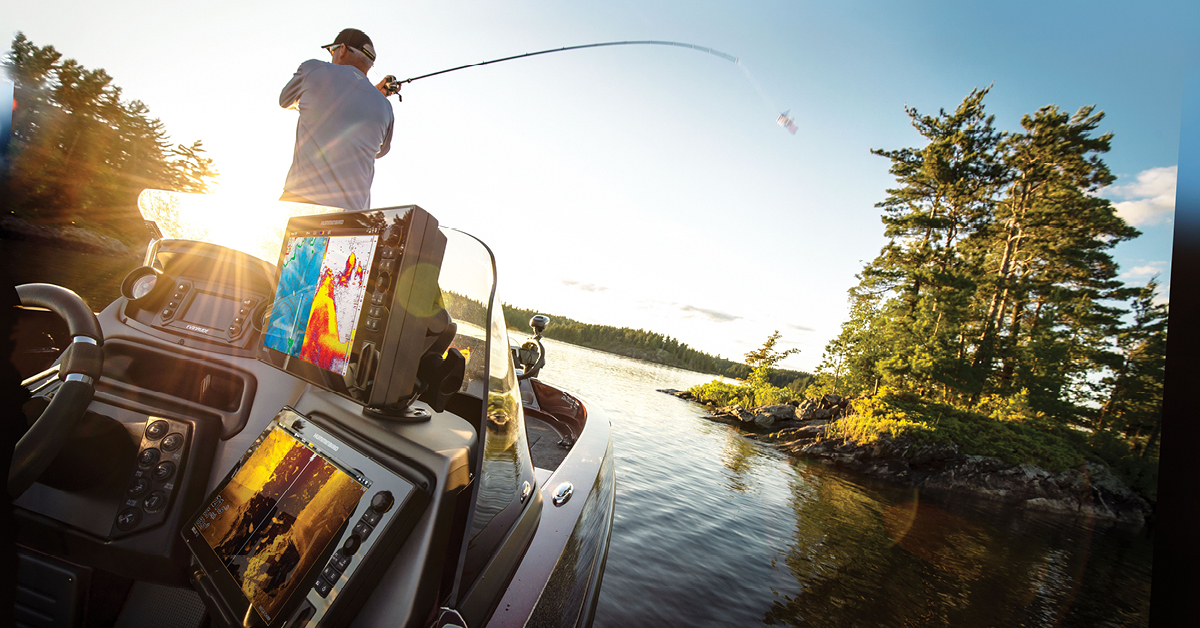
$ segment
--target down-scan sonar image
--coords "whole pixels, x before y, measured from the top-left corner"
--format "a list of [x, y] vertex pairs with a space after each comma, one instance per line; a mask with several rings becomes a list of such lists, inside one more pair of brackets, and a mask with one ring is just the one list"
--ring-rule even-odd
[[366, 236], [307, 236], [290, 238], [283, 258], [279, 282], [269, 324], [264, 339], [266, 346], [341, 375], [346, 372], [357, 326], [364, 304], [369, 273], [378, 236]]
[[363, 485], [278, 427], [271, 432], [203, 513], [195, 527], [232, 576], [251, 605], [269, 624], [343, 524], [347, 521], [366, 489]]

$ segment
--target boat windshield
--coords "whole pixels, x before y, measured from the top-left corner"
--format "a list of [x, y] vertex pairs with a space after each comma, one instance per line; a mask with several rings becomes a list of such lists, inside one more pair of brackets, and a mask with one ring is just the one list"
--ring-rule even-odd
[[245, 253], [272, 264], [277, 263], [284, 238], [288, 219], [295, 216], [333, 213], [345, 211], [339, 208], [283, 201], [248, 201], [236, 196], [216, 194], [198, 194], [150, 189], [146, 189], [138, 196], [138, 207], [145, 220], [154, 222], [165, 239], [193, 240], [214, 244]]

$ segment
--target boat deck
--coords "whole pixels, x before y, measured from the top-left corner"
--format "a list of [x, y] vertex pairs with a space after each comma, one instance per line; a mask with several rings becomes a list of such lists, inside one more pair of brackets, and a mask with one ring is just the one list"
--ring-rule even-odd
[[527, 414], [525, 418], [527, 437], [529, 441], [532, 460], [534, 467], [552, 471], [558, 468], [567, 455], [569, 448], [559, 445], [561, 438], [557, 431], [545, 422]]

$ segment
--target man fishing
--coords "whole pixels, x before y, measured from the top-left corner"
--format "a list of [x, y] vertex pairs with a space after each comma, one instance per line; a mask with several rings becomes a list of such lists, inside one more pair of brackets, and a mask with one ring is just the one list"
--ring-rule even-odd
[[375, 168], [374, 161], [389, 153], [395, 117], [387, 97], [393, 93], [385, 80], [373, 86], [366, 76], [377, 58], [371, 39], [359, 29], [343, 29], [332, 43], [324, 46], [332, 55], [331, 63], [313, 59], [303, 62], [280, 94], [280, 107], [299, 110], [294, 156], [280, 200], [311, 203], [353, 210], [367, 209], [370, 205], [370, 190]]

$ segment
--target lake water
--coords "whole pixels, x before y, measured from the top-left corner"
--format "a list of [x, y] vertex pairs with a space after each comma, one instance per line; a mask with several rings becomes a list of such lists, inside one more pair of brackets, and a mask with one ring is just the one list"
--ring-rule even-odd
[[612, 422], [617, 474], [617, 494], [612, 539], [595, 622], [596, 627], [781, 625], [786, 626], [1148, 626], [1152, 538], [1146, 531], [1030, 513], [988, 502], [879, 484], [830, 469], [817, 462], [796, 459], [742, 437], [729, 426], [707, 421], [699, 406], [655, 391], [661, 388], [683, 389], [712, 377], [551, 341], [547, 343], [548, 364], [539, 378], [577, 392], [604, 410]]
[[[820, 627], [1030, 626], [1127, 627], [1148, 625], [1152, 538], [1146, 531], [1035, 514], [967, 498], [928, 495], [851, 476], [810, 461], [794, 459], [738, 435], [731, 427], [707, 421], [699, 406], [655, 391], [661, 388], [683, 389], [712, 377], [547, 340], [548, 364], [540, 378], [579, 393], [604, 410], [612, 423], [617, 475], [617, 496], [611, 545], [595, 620], [596, 627], [770, 625]], [[98, 311], [115, 296], [121, 277], [140, 262], [54, 250], [32, 244], [3, 241], [8, 276], [20, 282], [49, 281], [75, 289]]]

